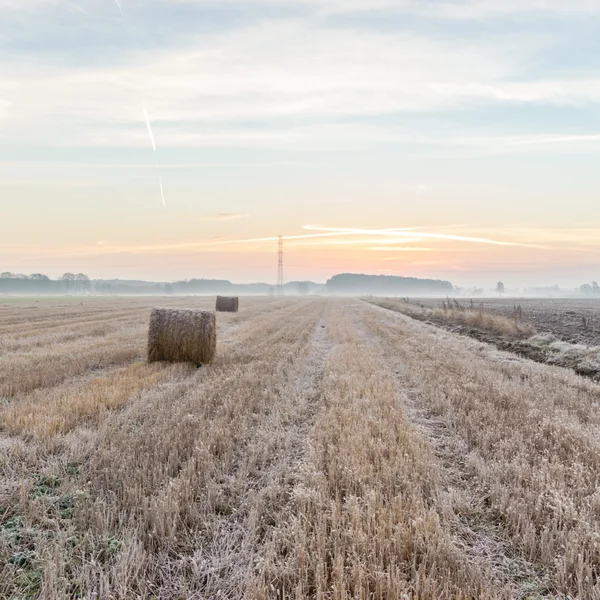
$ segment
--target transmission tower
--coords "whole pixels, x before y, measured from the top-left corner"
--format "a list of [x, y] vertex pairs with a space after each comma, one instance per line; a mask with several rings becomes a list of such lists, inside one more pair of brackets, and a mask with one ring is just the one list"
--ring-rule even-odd
[[277, 278], [276, 295], [280, 296], [283, 295], [284, 276], [283, 273], [283, 236], [280, 235], [278, 241], [278, 271]]

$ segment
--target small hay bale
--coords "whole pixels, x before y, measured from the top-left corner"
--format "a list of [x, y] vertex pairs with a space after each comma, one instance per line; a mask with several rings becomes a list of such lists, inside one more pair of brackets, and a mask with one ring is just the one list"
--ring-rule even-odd
[[220, 312], [238, 312], [239, 304], [239, 297], [231, 297], [217, 296], [216, 303], [216, 310]]
[[171, 362], [191, 362], [198, 366], [210, 363], [213, 359], [216, 352], [216, 320], [215, 313], [210, 311], [155, 308], [151, 313], [149, 326], [148, 345], [148, 362], [166, 361]]

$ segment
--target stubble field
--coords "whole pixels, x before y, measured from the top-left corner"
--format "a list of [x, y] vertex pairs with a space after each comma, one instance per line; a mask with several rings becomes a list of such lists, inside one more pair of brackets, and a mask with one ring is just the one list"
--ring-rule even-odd
[[565, 369], [535, 363], [389, 310], [354, 299], [294, 298], [242, 299], [239, 314], [218, 313], [219, 343], [215, 363], [197, 370], [187, 365], [145, 364], [148, 317], [152, 305], [212, 309], [214, 298], [163, 299], [88, 299], [78, 303], [12, 303], [0, 306], [0, 598], [197, 599], [205, 598], [358, 599], [600, 598], [600, 386]]
[[[536, 328], [539, 332], [552, 334], [563, 341], [594, 346], [600, 346], [600, 298], [484, 298], [472, 300], [476, 307], [483, 305], [484, 310], [499, 315], [512, 316], [516, 307], [520, 307], [522, 319]], [[431, 308], [438, 307], [442, 301], [438, 299], [418, 299], [417, 302]], [[470, 302], [467, 298], [458, 300], [463, 306], [468, 307]]]

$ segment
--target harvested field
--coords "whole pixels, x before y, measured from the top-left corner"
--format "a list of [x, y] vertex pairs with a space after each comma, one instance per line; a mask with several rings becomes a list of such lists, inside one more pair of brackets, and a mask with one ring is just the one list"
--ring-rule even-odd
[[[452, 332], [472, 337], [478, 340], [492, 344], [499, 348], [542, 363], [570, 368], [579, 374], [600, 382], [600, 346], [590, 345], [575, 342], [562, 340], [551, 333], [538, 332], [527, 319], [520, 305], [514, 304], [508, 309], [505, 305], [502, 310], [496, 309], [487, 310], [485, 303], [472, 304], [461, 303], [457, 301], [413, 300], [390, 298], [369, 298], [368, 302], [380, 307], [404, 314], [415, 319], [440, 326]], [[557, 323], [563, 328], [567, 328], [569, 314], [563, 318], [559, 314], [558, 320], [549, 322], [555, 325], [554, 330], [559, 330]], [[588, 325], [595, 317], [591, 312], [584, 321]]]
[[[515, 306], [521, 307], [523, 322], [528, 323], [541, 333], [549, 333], [566, 342], [595, 346], [600, 346], [600, 299], [570, 299], [494, 298], [473, 299], [476, 308], [482, 303], [486, 312], [510, 317], [513, 313]], [[413, 301], [430, 308], [436, 308], [440, 306], [440, 299], [417, 299]], [[465, 307], [469, 307], [469, 300], [459, 299], [458, 301]]]
[[356, 299], [292, 298], [245, 298], [239, 313], [218, 313], [218, 349], [213, 363], [198, 370], [187, 364], [145, 363], [148, 320], [152, 306], [210, 310], [215, 298], [149, 298], [30, 304], [15, 302], [0, 307], [0, 598], [314, 599], [451, 599], [600, 598], [600, 386], [566, 369], [531, 362], [494, 347]]

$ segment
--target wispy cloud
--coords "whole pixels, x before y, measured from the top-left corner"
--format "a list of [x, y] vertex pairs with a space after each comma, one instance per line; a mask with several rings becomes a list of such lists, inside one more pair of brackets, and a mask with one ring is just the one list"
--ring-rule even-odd
[[306, 225], [302, 228], [313, 231], [321, 231], [328, 232], [332, 235], [377, 235], [402, 239], [419, 238], [444, 240], [480, 244], [485, 244], [503, 246], [532, 247], [542, 248], [544, 246], [539, 245], [510, 241], [506, 241], [482, 237], [463, 236], [440, 233], [428, 232], [423, 231], [413, 232], [409, 230], [398, 228], [377, 229], [373, 230], [365, 229], [323, 227], [314, 225]]
[[[154, 49], [100, 68], [91, 65], [74, 68], [40, 63], [40, 57], [23, 57], [0, 64], [0, 94], [8, 104], [0, 111], [10, 117], [4, 129], [11, 139], [29, 140], [52, 139], [64, 146], [141, 146], [145, 142], [137, 126], [134, 99], [142, 89], [153, 105], [153, 117], [161, 123], [161, 145], [182, 147], [203, 146], [284, 147], [317, 149], [330, 139], [340, 148], [350, 140], [396, 143], [428, 143], [427, 133], [361, 123], [361, 119], [389, 114], [436, 112], [499, 104], [523, 104], [582, 105], [600, 102], [600, 79], [591, 71], [589, 78], [549, 80], [543, 77], [524, 78], [523, 67], [549, 48], [549, 39], [531, 34], [511, 36], [512, 43], [508, 46], [492, 36], [488, 39], [455, 40], [423, 35], [314, 26], [314, 20], [292, 18], [239, 27], [232, 32], [205, 33], [181, 48]], [[439, 128], [430, 136], [434, 142], [458, 143], [458, 134], [440, 134]]]
[[52, 9], [59, 8], [65, 10], [73, 10], [80, 11], [84, 9], [77, 2], [72, 0], [0, 0], [0, 9], [4, 10], [21, 11], [30, 11], [42, 9]]
[[217, 213], [219, 214], [202, 217], [197, 221], [204, 222], [220, 222], [236, 220], [247, 218], [249, 215], [245, 213]]
[[[270, 18], [237, 20], [235, 26], [186, 37], [184, 42], [119, 56], [100, 67], [96, 61], [67, 67], [63, 61], [52, 61], [52, 54], [15, 53], [0, 64], [0, 116], [6, 142], [67, 147], [142, 148], [146, 141], [137, 123], [136, 102], [141, 90], [152, 105], [153, 119], [160, 124], [160, 148], [229, 148], [339, 151], [382, 144], [399, 147], [425, 146], [478, 149], [507, 153], [539, 152], [554, 148], [590, 147], [599, 141], [600, 131], [559, 131], [554, 120], [547, 123], [545, 131], [529, 130], [520, 122], [494, 130], [479, 121], [461, 127], [435, 121], [449, 112], [524, 106], [580, 107], [600, 105], [600, 79], [596, 68], [578, 67], [575, 72], [531, 69], [556, 47], [556, 37], [533, 31], [512, 31], [507, 38], [499, 34], [457, 37], [415, 31], [389, 31], [368, 27], [352, 28], [335, 25], [335, 19], [312, 19], [311, 12], [385, 9], [432, 14], [437, 19], [457, 13], [486, 14], [597, 12], [597, 3], [573, 2], [492, 0], [423, 3], [415, 0], [298, 0], [307, 9], [307, 17]], [[10, 6], [58, 8], [59, 3], [41, 0], [1, 1]], [[165, 4], [162, 0], [145, 4], [144, 15], [149, 19]], [[430, 123], [422, 119], [396, 122], [399, 115], [431, 115]], [[269, 5], [290, 5], [282, 0], [258, 1], [253, 7]], [[149, 136], [156, 147], [147, 112], [143, 109]], [[228, 2], [233, 12], [247, 3], [237, 0]], [[170, 0], [169, 6], [176, 16], [179, 4]], [[51, 11], [48, 27], [58, 18]], [[194, 0], [195, 8], [209, 4]]]
[[[362, 242], [364, 246], [359, 246], [358, 251], [378, 251], [382, 249], [374, 240], [383, 238], [385, 245], [383, 249], [388, 252], [431, 251], [434, 249], [414, 246], [403, 246], [395, 244], [415, 243], [419, 239], [434, 239], [442, 241], [455, 241], [473, 244], [486, 244], [517, 247], [546, 248], [546, 246], [478, 237], [450, 235], [439, 233], [425, 232], [420, 228], [396, 228], [376, 229], [332, 228], [310, 225], [306, 225], [302, 229], [321, 231], [321, 233], [313, 233], [283, 236], [286, 241], [295, 240], [316, 241], [316, 247], [322, 247], [320, 238], [353, 237], [352, 243]], [[279, 236], [272, 237], [229, 239], [219, 237], [200, 241], [141, 245], [105, 244], [87, 250], [83, 249], [73, 253], [58, 253], [53, 257], [113, 254], [140, 254], [193, 252], [213, 252], [226, 251], [229, 246], [236, 246], [235, 252], [239, 252], [238, 246], [250, 248], [255, 245], [261, 249], [261, 243], [269, 242], [274, 246]], [[222, 218], [217, 215], [206, 220], [228, 220], [229, 214]], [[310, 243], [304, 247], [310, 247]]]
[[[420, 0], [294, 0], [295, 6], [304, 6], [318, 11], [349, 12], [375, 11], [380, 10], [426, 14], [454, 18], [460, 17], [471, 18], [502, 14], [558, 13], [563, 14], [576, 13], [591, 14], [600, 12], [600, 5], [593, 0], [531, 0], [458, 0], [451, 2], [444, 0], [432, 0], [425, 3]], [[0, 0], [0, 9], [27, 10], [33, 8], [63, 6], [76, 3], [68, 0]], [[167, 5], [192, 4], [199, 6], [214, 6], [214, 0], [149, 0], [146, 4], [150, 9]], [[289, 6], [289, 0], [253, 0], [252, 5], [256, 7], [262, 6], [266, 7]], [[247, 6], [247, 0], [226, 0], [229, 7]]]
[[[422, 231], [422, 228], [397, 228], [375, 229], [341, 228], [334, 228], [311, 225], [304, 225], [303, 229], [311, 231], [318, 231], [322, 233], [287, 235], [283, 236], [285, 240], [313, 240], [317, 238], [330, 238], [340, 236], [351, 236], [355, 238], [367, 237], [374, 238], [381, 236], [385, 239], [386, 244], [395, 243], [413, 243], [417, 240], [426, 239], [463, 242], [473, 244], [484, 244], [502, 246], [538, 248], [544, 248], [548, 246], [481, 237], [463, 236]], [[278, 241], [278, 236], [267, 237], [215, 240], [146, 246], [137, 246], [134, 251], [191, 250], [195, 248], [220, 247], [230, 245], [249, 245], [265, 242], [274, 242]], [[127, 247], [112, 248], [113, 251], [127, 251]]]
[[[404, 247], [386, 246], [379, 247], [366, 247], [365, 250], [373, 251], [392, 252], [429, 252], [434, 250], [432, 248], [420, 247], [414, 247], [408, 246]], [[387, 260], [386, 258], [382, 260]]]
[[[566, 15], [573, 14], [594, 14], [600, 12], [600, 5], [593, 0], [571, 0], [567, 3], [563, 0], [458, 0], [450, 2], [446, 0], [431, 0], [427, 2], [420, 0], [295, 0], [295, 6], [304, 6], [325, 14], [385, 11], [389, 13], [406, 13], [450, 19], [479, 19], [507, 15], [512, 16], [550, 14]], [[289, 0], [254, 0], [253, 5], [270, 7], [279, 6], [289, 6]], [[174, 0], [180, 3], [209, 4], [211, 0]], [[245, 5], [247, 0], [228, 0], [229, 5]]]
[[396, 248], [403, 244], [415, 243], [421, 241], [421, 238], [397, 239], [383, 238], [383, 239], [363, 237], [361, 236], [357, 239], [342, 239], [339, 237], [335, 237], [315, 240], [312, 236], [306, 236], [299, 239], [294, 239], [284, 238], [289, 246], [298, 247], [303, 247], [307, 246], [314, 247], [336, 247], [359, 246], [364, 249], [370, 246], [383, 245], [389, 245], [394, 244]]

